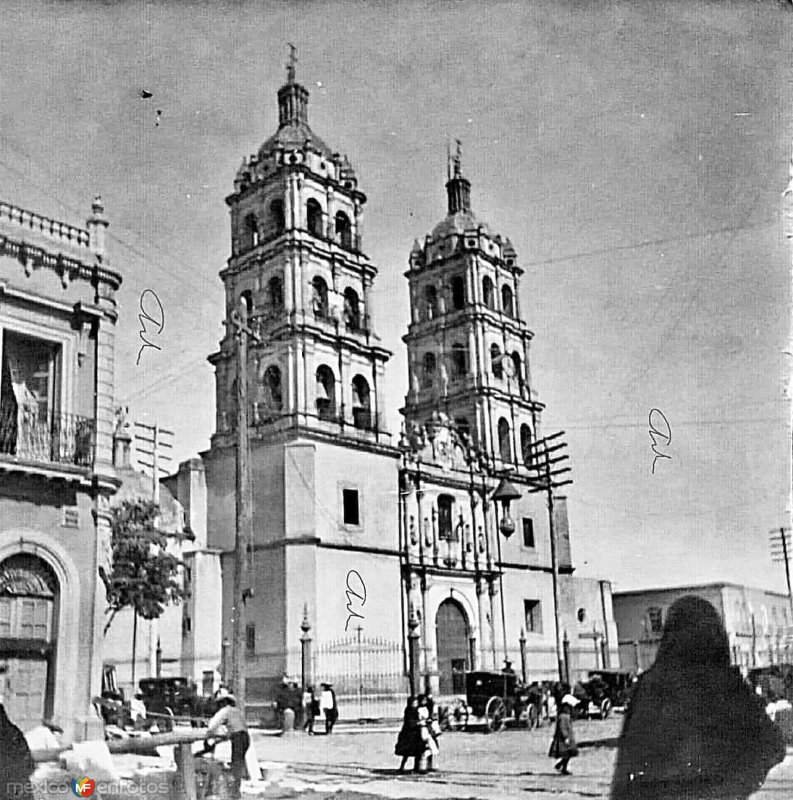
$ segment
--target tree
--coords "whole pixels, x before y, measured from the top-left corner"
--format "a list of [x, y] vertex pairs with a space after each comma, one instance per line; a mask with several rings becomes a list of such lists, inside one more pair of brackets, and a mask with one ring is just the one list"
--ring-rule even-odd
[[105, 586], [108, 605], [107, 611], [110, 615], [104, 630], [106, 634], [117, 613], [126, 607], [134, 611], [133, 643], [133, 679], [134, 683], [135, 643], [138, 615], [149, 620], [160, 618], [168, 603], [178, 603], [189, 595], [178, 578], [182, 562], [166, 550], [167, 536], [155, 526], [161, 509], [151, 500], [135, 499], [126, 501], [112, 510], [111, 530], [112, 565], [109, 571], [99, 567], [100, 576]]

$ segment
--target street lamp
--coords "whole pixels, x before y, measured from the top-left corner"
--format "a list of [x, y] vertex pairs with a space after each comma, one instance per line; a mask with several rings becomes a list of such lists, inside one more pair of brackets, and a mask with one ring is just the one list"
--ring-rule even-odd
[[499, 525], [499, 529], [502, 535], [508, 540], [515, 531], [515, 523], [509, 515], [509, 510], [511, 502], [520, 498], [521, 494], [506, 478], [502, 478], [497, 488], [492, 496], [492, 501], [502, 504], [502, 513]]

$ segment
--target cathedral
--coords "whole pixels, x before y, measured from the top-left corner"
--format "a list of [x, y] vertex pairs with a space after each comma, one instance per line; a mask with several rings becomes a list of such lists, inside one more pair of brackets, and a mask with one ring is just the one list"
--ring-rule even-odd
[[[617, 640], [608, 581], [574, 578], [565, 497], [533, 492], [532, 459], [542, 438], [542, 406], [533, 385], [530, 367], [531, 332], [520, 307], [521, 268], [511, 241], [475, 216], [459, 148], [449, 160], [446, 215], [407, 255], [411, 320], [404, 338], [410, 366], [400, 432], [390, 431], [383, 386], [390, 354], [377, 334], [371, 303], [378, 271], [364, 252], [363, 213], [366, 199], [351, 163], [315, 134], [308, 123], [309, 92], [297, 81], [294, 60], [278, 93], [278, 128], [253, 155], [241, 162], [230, 196], [231, 256], [222, 272], [228, 320], [242, 302], [255, 335], [248, 343], [246, 361], [238, 371], [234, 327], [230, 323], [217, 351], [209, 357], [216, 379], [216, 430], [202, 459], [205, 472], [208, 546], [221, 551], [223, 582], [223, 660], [226, 668], [235, 610], [234, 573], [238, 380], [246, 381], [249, 467], [252, 519], [245, 604], [246, 671], [249, 703], [271, 700], [284, 675], [300, 676], [306, 651], [314, 681], [333, 681], [340, 697], [365, 709], [401, 706], [407, 688], [408, 632], [418, 636], [419, 674], [440, 697], [462, 691], [466, 669], [501, 669], [507, 661], [528, 680], [555, 679], [562, 660], [573, 678], [591, 668], [617, 666]], [[514, 495], [510, 504], [494, 501], [493, 492], [504, 478]]]

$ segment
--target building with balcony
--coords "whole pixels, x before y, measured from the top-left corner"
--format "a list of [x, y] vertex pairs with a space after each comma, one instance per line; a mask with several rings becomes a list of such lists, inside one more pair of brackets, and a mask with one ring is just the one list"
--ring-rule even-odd
[[[572, 672], [618, 663], [608, 583], [584, 582], [586, 603], [577, 593], [571, 558], [565, 497], [554, 498], [560, 607], [554, 601], [550, 524], [544, 495], [530, 494], [529, 459], [540, 430], [541, 405], [532, 389], [528, 349], [532, 336], [517, 304], [521, 272], [513, 247], [471, 212], [470, 186], [456, 157], [447, 187], [448, 214], [410, 255], [411, 323], [406, 336], [410, 377], [401, 437], [393, 443], [384, 423], [383, 375], [389, 355], [375, 332], [371, 295], [377, 271], [363, 252], [362, 219], [365, 199], [350, 163], [317, 137], [308, 124], [308, 94], [289, 65], [286, 84], [278, 91], [279, 128], [240, 168], [227, 203], [231, 213], [231, 255], [221, 275], [226, 291], [227, 333], [209, 362], [215, 367], [217, 418], [210, 449], [201, 455], [206, 474], [208, 546], [223, 551], [223, 641], [231, 644], [235, 610], [244, 602], [248, 699], [271, 700], [284, 674], [300, 675], [302, 646], [310, 639], [314, 680], [333, 680], [343, 704], [357, 703], [361, 716], [377, 702], [379, 713], [401, 713], [406, 684], [408, 628], [417, 619], [423, 680], [441, 695], [459, 691], [466, 668], [501, 669], [506, 658], [531, 681], [558, 678], [559, 640], [567, 632]], [[247, 386], [248, 456], [252, 495], [252, 541], [246, 554], [248, 583], [234, 596], [238, 380]], [[499, 535], [500, 513], [490, 496], [506, 473], [522, 493], [512, 509], [519, 533], [508, 540]], [[254, 333], [247, 341], [247, 360], [239, 376], [233, 313], [241, 307]]]
[[44, 717], [54, 720], [70, 738], [80, 739], [97, 732], [98, 721], [90, 702], [101, 690], [104, 590], [97, 572], [109, 556], [109, 503], [118, 486], [112, 458], [116, 294], [122, 277], [111, 269], [104, 246], [108, 224], [100, 198], [96, 198], [85, 230], [0, 201], [0, 657], [2, 698], [8, 714], [23, 730], [39, 725]]
[[793, 652], [793, 621], [789, 597], [783, 594], [730, 583], [709, 583], [681, 587], [614, 592], [613, 604], [619, 639], [620, 660], [623, 665], [638, 672], [648, 669], [655, 660], [669, 607], [679, 598], [686, 595], [698, 596], [712, 604], [723, 621], [729, 640], [733, 664], [745, 670], [777, 663], [790, 663]]

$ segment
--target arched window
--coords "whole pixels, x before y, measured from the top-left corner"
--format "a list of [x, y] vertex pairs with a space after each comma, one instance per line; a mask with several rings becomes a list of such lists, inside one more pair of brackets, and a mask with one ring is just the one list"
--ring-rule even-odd
[[514, 316], [514, 309], [513, 292], [509, 285], [505, 284], [502, 287], [501, 291], [502, 311], [509, 316]]
[[244, 225], [245, 229], [244, 231], [243, 250], [248, 250], [259, 245], [259, 230], [257, 221], [254, 214], [248, 214], [245, 218]]
[[283, 201], [279, 199], [274, 199], [269, 207], [268, 218], [268, 223], [269, 233], [274, 236], [283, 232], [285, 228], [285, 214]]
[[512, 352], [511, 357], [513, 367], [514, 377], [518, 384], [522, 386], [523, 384], [522, 361], [520, 354], [517, 350]]
[[462, 416], [455, 418], [455, 424], [457, 431], [461, 436], [470, 437], [471, 433], [471, 429], [469, 421], [466, 417]]
[[316, 318], [327, 319], [329, 311], [328, 306], [328, 291], [326, 281], [321, 277], [317, 276], [312, 281], [312, 289], [313, 293], [312, 302], [312, 309], [313, 313]]
[[495, 300], [493, 283], [489, 276], [484, 276], [482, 280], [482, 285], [483, 301], [486, 307], [490, 309], [495, 309]]
[[335, 377], [332, 370], [327, 365], [321, 365], [316, 372], [316, 406], [318, 418], [327, 420], [334, 419], [336, 415], [335, 396]]
[[512, 461], [512, 455], [510, 429], [508, 421], [503, 417], [499, 419], [497, 427], [499, 448], [499, 455], [502, 461], [508, 462]]
[[423, 362], [422, 387], [425, 388], [429, 388], [433, 386], [435, 378], [436, 364], [436, 359], [434, 353], [430, 352], [424, 353]]
[[364, 377], [360, 375], [356, 375], [352, 381], [352, 391], [353, 423], [356, 428], [367, 430], [372, 427], [369, 384]]
[[532, 433], [531, 428], [527, 423], [522, 423], [520, 430], [520, 440], [522, 460], [525, 465], [529, 465], [532, 460]]
[[266, 406], [269, 411], [279, 411], [283, 408], [283, 403], [281, 379], [281, 373], [279, 368], [273, 365], [268, 367], [264, 374], [265, 400]]
[[490, 348], [491, 356], [491, 369], [494, 376], [499, 379], [503, 378], [503, 366], [500, 349], [496, 343], [493, 343]]
[[272, 311], [280, 311], [283, 307], [284, 298], [283, 297], [283, 288], [281, 278], [278, 276], [273, 276], [268, 283], [268, 292], [269, 304]]
[[253, 305], [252, 292], [249, 290], [245, 290], [241, 292], [240, 298], [244, 302], [248, 318], [252, 315], [254, 306]]
[[347, 329], [353, 331], [358, 331], [360, 328], [360, 307], [358, 295], [353, 288], [349, 287], [344, 292], [344, 318]]
[[437, 316], [438, 304], [437, 291], [435, 285], [428, 285], [425, 289], [425, 318], [428, 320], [432, 320]]
[[452, 280], [451, 284], [452, 294], [452, 304], [454, 309], [457, 310], [463, 309], [465, 305], [465, 279], [461, 276], [455, 276]]
[[438, 510], [438, 535], [439, 539], [450, 540], [454, 538], [454, 524], [453, 520], [454, 514], [454, 500], [453, 496], [446, 494], [440, 494], [437, 502]]
[[344, 212], [340, 211], [335, 215], [335, 229], [337, 240], [341, 246], [347, 249], [352, 249], [352, 235], [351, 224], [348, 216]]
[[315, 236], [319, 237], [323, 237], [322, 222], [322, 210], [318, 201], [312, 198], [306, 202], [306, 218], [308, 231]]
[[468, 372], [468, 355], [465, 345], [458, 343], [454, 343], [451, 350], [452, 354], [453, 379], [464, 379]]

